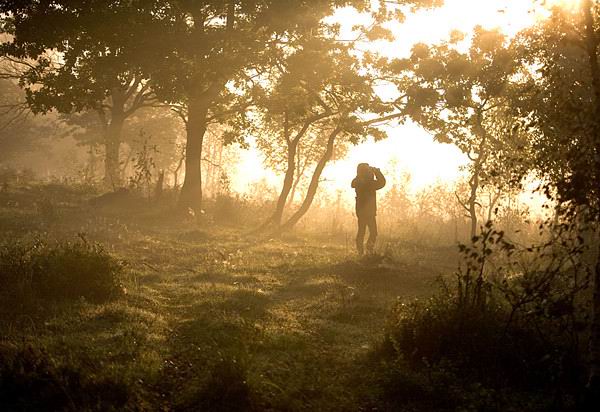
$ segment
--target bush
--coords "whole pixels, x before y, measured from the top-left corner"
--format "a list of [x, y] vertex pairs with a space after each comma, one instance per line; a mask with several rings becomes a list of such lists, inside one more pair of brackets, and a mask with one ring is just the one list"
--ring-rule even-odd
[[252, 227], [258, 225], [268, 216], [265, 214], [271, 212], [271, 208], [257, 202], [251, 201], [248, 197], [238, 195], [234, 196], [225, 194], [220, 194], [213, 200], [206, 201], [207, 215], [213, 219], [215, 223], [224, 225], [233, 226], [239, 225]]
[[441, 293], [428, 301], [418, 301], [408, 304], [400, 304], [393, 310], [385, 343], [389, 351], [407, 360], [414, 367], [424, 367], [446, 363], [452, 365], [476, 380], [495, 387], [511, 386], [524, 387], [531, 385], [545, 386], [551, 377], [548, 373], [548, 366], [545, 362], [547, 353], [555, 348], [548, 347], [534, 332], [515, 324], [506, 328], [507, 314], [499, 307], [488, 308], [484, 311], [464, 310], [458, 307], [455, 300]]
[[190, 399], [185, 400], [183, 405], [178, 406], [180, 410], [199, 411], [229, 412], [238, 411], [249, 411], [256, 410], [254, 395], [250, 386], [247, 381], [246, 369], [241, 363], [234, 359], [222, 359], [213, 366], [209, 378]]
[[29, 347], [12, 354], [0, 353], [0, 410], [7, 411], [83, 411], [99, 411], [122, 410], [130, 398], [127, 385], [104, 378], [98, 378], [92, 373], [81, 371], [77, 368], [61, 365], [47, 354], [42, 351]]
[[379, 362], [375, 379], [382, 389], [378, 403], [391, 410], [465, 410], [492, 411], [523, 410], [530, 411], [573, 410], [576, 397], [576, 384], [581, 367], [569, 353], [569, 347], [562, 340], [547, 341], [537, 334], [535, 330], [518, 322], [507, 324], [509, 313], [500, 306], [487, 308], [483, 311], [465, 311], [457, 305], [456, 298], [443, 291], [431, 299], [396, 305], [391, 315], [384, 340], [375, 355]]
[[[379, 372], [386, 388], [407, 386], [407, 382], [418, 382], [422, 395], [439, 391], [434, 388], [456, 388], [451, 390], [444, 389], [446, 404], [455, 403], [458, 410], [575, 410], [583, 385], [585, 366], [585, 315], [589, 311], [588, 290], [589, 270], [585, 263], [582, 241], [568, 232], [560, 233], [560, 243], [554, 237], [538, 247], [521, 247], [504, 240], [502, 232], [497, 232], [488, 224], [480, 237], [475, 237], [469, 246], [461, 245], [462, 267], [456, 275], [455, 287], [443, 282], [440, 292], [430, 299], [398, 304], [391, 313], [384, 341], [376, 355], [385, 365]], [[382, 391], [382, 403], [397, 403], [406, 398], [401, 389]], [[425, 380], [414, 379], [412, 372], [426, 376]], [[530, 399], [546, 399], [537, 403]]]
[[82, 238], [73, 242], [62, 242], [51, 244], [44, 241], [5, 243], [0, 246], [0, 288], [7, 298], [17, 299], [17, 302], [66, 301], [82, 298], [95, 302], [101, 302], [119, 294], [122, 289], [120, 282], [123, 264], [105, 251], [101, 245], [88, 242]]

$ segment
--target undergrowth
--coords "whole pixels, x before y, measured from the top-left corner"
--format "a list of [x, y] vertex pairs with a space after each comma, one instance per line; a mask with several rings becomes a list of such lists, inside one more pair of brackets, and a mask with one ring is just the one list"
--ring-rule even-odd
[[0, 288], [4, 303], [36, 304], [47, 302], [71, 301], [83, 298], [92, 302], [103, 302], [122, 293], [121, 278], [123, 270], [123, 263], [112, 256], [99, 244], [88, 242], [85, 238], [81, 237], [74, 241], [49, 242], [44, 240], [5, 242], [0, 245]]
[[122, 410], [129, 401], [130, 394], [126, 384], [106, 377], [99, 377], [88, 370], [84, 371], [73, 365], [62, 365], [45, 352], [30, 346], [10, 354], [0, 350], [0, 407], [2, 411], [115, 411]]
[[585, 316], [588, 306], [589, 267], [586, 263], [584, 243], [568, 228], [554, 231], [547, 243], [534, 247], [520, 247], [504, 239], [504, 234], [494, 230], [490, 223], [471, 245], [461, 245], [462, 266], [456, 274], [455, 285], [442, 280], [440, 291], [429, 299], [398, 303], [391, 312], [382, 344], [372, 353], [375, 371], [371, 377], [379, 391], [371, 402], [386, 409], [402, 411], [423, 410], [526, 411], [563, 411], [576, 410], [580, 404], [585, 370]]

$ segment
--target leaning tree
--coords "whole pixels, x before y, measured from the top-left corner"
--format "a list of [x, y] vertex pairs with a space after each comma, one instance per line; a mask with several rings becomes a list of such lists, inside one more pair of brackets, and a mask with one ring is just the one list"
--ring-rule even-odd
[[[332, 99], [337, 87], [343, 87], [341, 79], [345, 77], [348, 81], [358, 68], [357, 64], [343, 67], [339, 64], [341, 55], [347, 53], [347, 47], [338, 43], [331, 38], [309, 36], [288, 45], [289, 53], [283, 57], [271, 71], [268, 78], [270, 86], [262, 98], [256, 100], [255, 111], [259, 120], [250, 132], [256, 136], [257, 146], [266, 156], [271, 166], [282, 166], [284, 173], [283, 183], [273, 213], [259, 229], [266, 229], [271, 226], [277, 228], [281, 225], [285, 207], [288, 205], [288, 199], [301, 177], [301, 172], [311, 163], [316, 163], [319, 159], [322, 148], [326, 146], [326, 131], [331, 125], [332, 120], [340, 116], [340, 105], [335, 104]], [[301, 149], [304, 153], [304, 159], [301, 158]]]

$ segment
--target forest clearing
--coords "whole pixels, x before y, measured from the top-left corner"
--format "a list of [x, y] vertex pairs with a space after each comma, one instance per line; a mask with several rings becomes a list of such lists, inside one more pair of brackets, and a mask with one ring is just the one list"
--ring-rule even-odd
[[187, 411], [598, 412], [600, 403], [600, 0], [0, 0], [0, 411]]
[[[29, 350], [32, 357], [46, 354], [52, 364], [65, 365], [70, 372], [92, 377], [80, 397], [85, 409], [99, 403], [100, 410], [128, 408], [144, 410], [231, 410], [258, 409], [291, 410], [348, 410], [367, 405], [367, 395], [372, 396], [372, 381], [362, 379], [371, 372], [367, 356], [381, 344], [387, 315], [397, 300], [429, 297], [438, 276], [451, 274], [458, 260], [455, 248], [421, 248], [408, 244], [394, 250], [393, 254], [358, 259], [344, 237], [290, 235], [279, 240], [245, 236], [239, 228], [226, 227], [209, 228], [201, 223], [173, 224], [160, 208], [144, 206], [134, 214], [111, 213], [93, 208], [86, 197], [64, 186], [2, 192], [0, 198], [3, 233], [15, 235], [11, 242], [19, 241], [17, 233], [29, 233], [29, 238], [51, 234], [53, 239], [80, 242], [79, 233], [86, 233], [85, 242], [99, 242], [125, 265], [121, 293], [101, 305], [84, 299], [50, 308], [3, 306], [0, 329], [2, 351]], [[65, 402], [63, 390], [77, 390], [66, 377], [56, 377], [52, 393], [35, 395], [36, 379], [30, 375], [31, 383], [16, 394], [3, 387], [1, 402], [20, 401], [29, 410], [59, 407]], [[59, 202], [49, 223], [35, 206], [40, 189], [51, 202]], [[48, 379], [35, 357], [26, 368], [39, 379]]]

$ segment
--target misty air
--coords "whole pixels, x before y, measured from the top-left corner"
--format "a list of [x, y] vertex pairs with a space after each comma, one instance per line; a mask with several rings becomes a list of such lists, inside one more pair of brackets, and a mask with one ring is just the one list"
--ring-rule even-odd
[[176, 412], [195, 411], [600, 412], [600, 0], [0, 0], [0, 411], [121, 411]]

